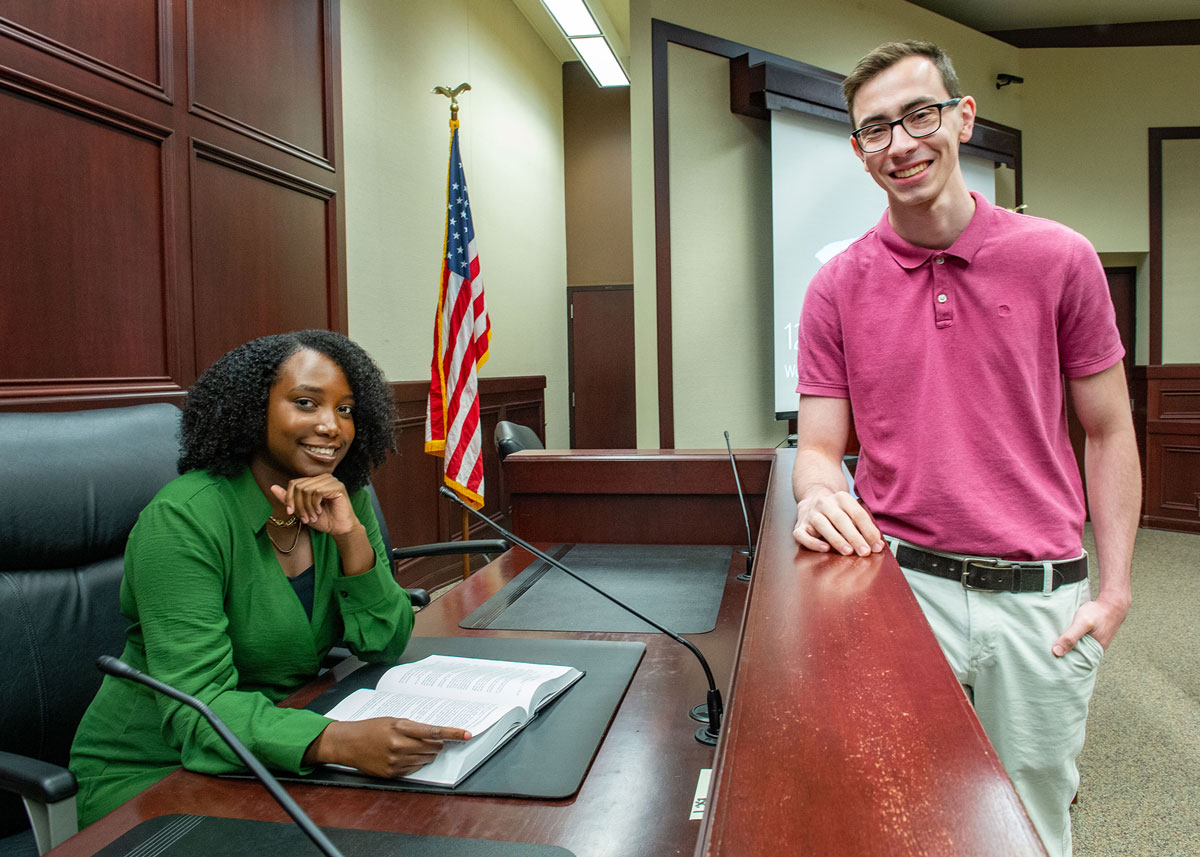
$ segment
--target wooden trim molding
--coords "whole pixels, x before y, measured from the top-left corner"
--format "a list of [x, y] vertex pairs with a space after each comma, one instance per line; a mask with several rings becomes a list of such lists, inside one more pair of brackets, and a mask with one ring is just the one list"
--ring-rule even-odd
[[[843, 75], [782, 56], [652, 18], [651, 24], [652, 58], [652, 123], [655, 207], [656, 304], [659, 425], [659, 446], [664, 449], [674, 448], [672, 296], [670, 231], [669, 78], [668, 45], [675, 44], [727, 58], [730, 62], [730, 103], [732, 112], [766, 120], [774, 109], [791, 109], [845, 122], [848, 116], [841, 90]], [[1022, 204], [1021, 130], [979, 117], [972, 140], [962, 146], [962, 151], [1010, 166], [1015, 172], [1015, 204]]]
[[1149, 199], [1149, 222], [1150, 242], [1149, 265], [1149, 365], [1154, 366], [1162, 363], [1163, 239], [1163, 184], [1162, 161], [1164, 141], [1178, 139], [1200, 139], [1200, 126], [1184, 127], [1152, 127], [1148, 129]]
[[1085, 26], [1072, 26], [989, 31], [987, 35], [1020, 48], [1053, 48], [1200, 45], [1200, 18], [1169, 21], [1153, 21]]

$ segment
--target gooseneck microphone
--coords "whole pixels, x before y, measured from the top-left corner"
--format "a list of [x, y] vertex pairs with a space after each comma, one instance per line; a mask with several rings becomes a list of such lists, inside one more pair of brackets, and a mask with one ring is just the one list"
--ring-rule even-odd
[[279, 804], [321, 851], [328, 857], [344, 857], [337, 848], [287, 793], [273, 776], [242, 743], [219, 717], [206, 705], [197, 699], [134, 668], [117, 658], [103, 654], [97, 661], [97, 667], [107, 674], [139, 683], [180, 702], [198, 711], [250, 770]]
[[755, 553], [751, 532], [750, 523], [743, 490], [740, 481], [738, 470], [730, 442], [729, 432], [725, 430], [724, 435], [735, 480], [735, 484], [742, 510], [746, 529], [748, 547], [746, 561], [746, 571], [737, 577], [738, 581], [747, 582], [751, 579], [751, 574]]
[[557, 568], [647, 624], [684, 646], [697, 658], [705, 674], [709, 687], [705, 706], [707, 713], [707, 724], [696, 731], [695, 736], [699, 742], [709, 745], [715, 745], [719, 736], [723, 706], [722, 699], [707, 661], [697, 647], [685, 638], [644, 615], [574, 572], [557, 560], [499, 525], [477, 510], [465, 503], [449, 487], [441, 486], [439, 493], [463, 508], [504, 537], [545, 562]]

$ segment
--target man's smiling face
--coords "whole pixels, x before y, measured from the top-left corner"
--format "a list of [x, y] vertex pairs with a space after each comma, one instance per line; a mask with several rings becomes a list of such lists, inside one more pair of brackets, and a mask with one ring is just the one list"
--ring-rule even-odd
[[[891, 144], [879, 152], [863, 153], [856, 142], [851, 143], [869, 174], [887, 192], [892, 208], [933, 206], [948, 188], [957, 184], [959, 143], [969, 140], [973, 129], [975, 110], [974, 100], [966, 95], [956, 106], [943, 108], [941, 128], [929, 136], [913, 139], [901, 125], [893, 127]], [[949, 100], [950, 96], [935, 65], [925, 56], [909, 56], [897, 62], [863, 84], [855, 94], [853, 108], [855, 127], [895, 120], [915, 109]]]

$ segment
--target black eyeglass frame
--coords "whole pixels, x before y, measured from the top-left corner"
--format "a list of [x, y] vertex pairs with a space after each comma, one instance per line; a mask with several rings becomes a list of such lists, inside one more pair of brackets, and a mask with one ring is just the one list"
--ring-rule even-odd
[[[963, 97], [957, 97], [940, 103], [924, 105], [913, 110], [898, 119], [887, 122], [872, 123], [852, 131], [850, 136], [854, 139], [863, 153], [868, 154], [882, 151], [889, 147], [893, 140], [895, 126], [901, 125], [913, 140], [930, 136], [942, 128], [942, 112], [945, 108], [955, 106], [961, 101]], [[930, 109], [937, 108], [938, 112], [938, 125], [926, 133], [913, 134], [904, 123], [910, 117], [917, 113]], [[867, 149], [859, 135], [865, 131], [880, 127], [888, 127], [888, 138], [885, 144], [877, 148]]]

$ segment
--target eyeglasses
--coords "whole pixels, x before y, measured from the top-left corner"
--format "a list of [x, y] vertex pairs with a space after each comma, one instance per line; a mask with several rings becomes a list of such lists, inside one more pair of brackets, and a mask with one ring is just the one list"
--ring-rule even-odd
[[918, 108], [895, 120], [888, 122], [871, 124], [853, 131], [851, 135], [857, 141], [862, 153], [874, 153], [887, 148], [891, 144], [894, 126], [901, 125], [911, 138], [921, 138], [931, 135], [940, 129], [942, 122], [942, 109], [958, 104], [961, 98], [955, 98], [947, 101]]

